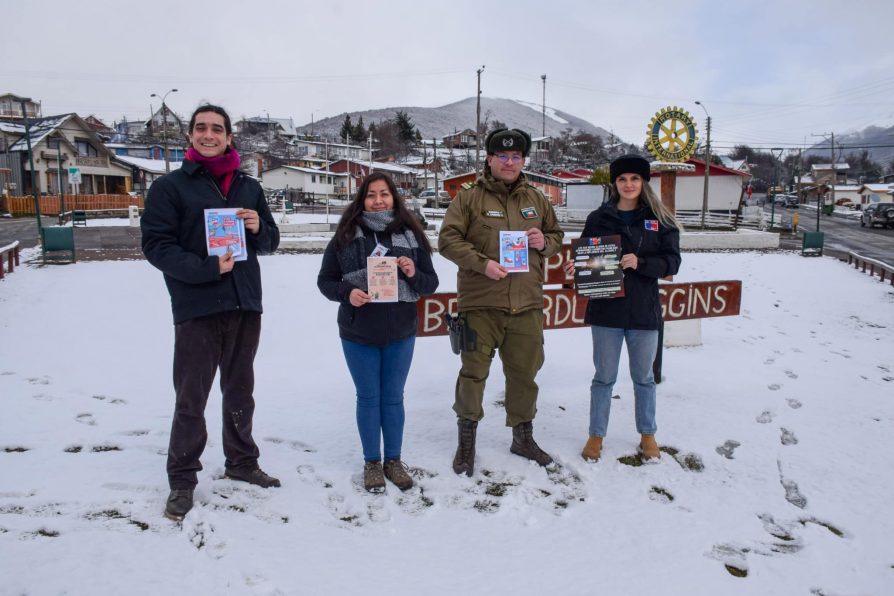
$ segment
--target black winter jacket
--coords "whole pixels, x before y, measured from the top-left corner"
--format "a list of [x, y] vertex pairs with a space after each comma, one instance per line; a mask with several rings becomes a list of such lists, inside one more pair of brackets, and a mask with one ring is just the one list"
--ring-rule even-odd
[[661, 313], [658, 289], [658, 279], [678, 272], [681, 262], [679, 246], [679, 230], [661, 224], [650, 209], [644, 205], [637, 210], [633, 223], [626, 225], [621, 219], [615, 202], [607, 202], [588, 216], [581, 237], [588, 237], [621, 234], [622, 254], [634, 253], [638, 256], [639, 263], [636, 269], [624, 269], [624, 297], [589, 299], [585, 319], [587, 324], [615, 328], [650, 330], [660, 329]]
[[[279, 231], [267, 205], [263, 191], [258, 182], [237, 171], [225, 199], [210, 173], [198, 163], [186, 160], [179, 169], [156, 180], [150, 188], [141, 222], [143, 252], [149, 262], [163, 272], [171, 299], [174, 324], [212, 314], [236, 310], [262, 312], [261, 277], [257, 254], [274, 252], [279, 244]], [[246, 208], [258, 211], [261, 231], [256, 235], [246, 231], [248, 258], [244, 261], [236, 261], [232, 271], [223, 275], [219, 273], [218, 256], [208, 256], [205, 237], [204, 210], [211, 208]]]
[[[349, 296], [355, 286], [342, 279], [344, 271], [340, 258], [342, 251], [353, 250], [350, 245], [344, 249], [339, 249], [334, 238], [326, 248], [317, 282], [318, 288], [326, 298], [340, 303], [337, 318], [340, 338], [365, 345], [383, 346], [416, 334], [417, 324], [417, 309], [415, 302], [371, 303], [356, 308], [350, 304]], [[416, 274], [409, 279], [398, 269], [399, 278], [407, 282], [414, 291], [421, 295], [431, 295], [437, 288], [439, 280], [433, 268], [431, 256], [424, 248], [417, 247], [411, 257], [416, 267]], [[365, 252], [368, 256], [374, 249], [377, 242], [370, 231], [364, 235]], [[390, 250], [392, 246], [390, 234], [378, 233], [378, 241]]]

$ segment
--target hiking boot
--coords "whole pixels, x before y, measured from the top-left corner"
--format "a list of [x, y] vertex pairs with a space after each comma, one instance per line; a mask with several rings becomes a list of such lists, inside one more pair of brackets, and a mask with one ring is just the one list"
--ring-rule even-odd
[[371, 493], [381, 493], [385, 491], [385, 480], [382, 465], [380, 461], [370, 461], [365, 463], [364, 468], [364, 489]]
[[603, 442], [603, 437], [591, 435], [588, 439], [586, 444], [581, 453], [584, 460], [592, 462], [596, 462], [600, 459]]
[[659, 448], [653, 435], [642, 434], [641, 437], [641, 441], [638, 447], [638, 452], [644, 461], [656, 460], [660, 459], [660, 453]]
[[533, 425], [531, 421], [518, 424], [512, 428], [513, 438], [510, 451], [515, 454], [534, 461], [543, 467], [553, 462], [552, 458], [537, 445], [533, 438]]
[[474, 469], [475, 447], [477, 427], [478, 422], [462, 418], [457, 418], [458, 432], [458, 447], [453, 462], [453, 471], [457, 474], [465, 474], [470, 477], [473, 475]]
[[385, 460], [384, 467], [384, 476], [394, 484], [402, 491], [406, 491], [414, 486], [414, 482], [408, 471], [408, 467], [399, 459]]
[[226, 469], [225, 473], [225, 477], [231, 479], [245, 482], [265, 488], [280, 487], [281, 483], [278, 479], [268, 475], [259, 468], [255, 468], [250, 470], [232, 469]]
[[172, 489], [167, 500], [164, 515], [168, 518], [174, 521], [182, 521], [186, 514], [190, 511], [193, 506], [193, 497], [194, 489], [191, 488], [187, 489]]

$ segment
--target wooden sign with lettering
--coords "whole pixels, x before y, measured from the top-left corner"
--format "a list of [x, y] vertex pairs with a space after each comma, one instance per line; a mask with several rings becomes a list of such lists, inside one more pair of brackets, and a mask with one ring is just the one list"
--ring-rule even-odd
[[[742, 282], [737, 280], [681, 283], [659, 283], [659, 295], [663, 319], [669, 321], [739, 315], [741, 303]], [[544, 289], [544, 330], [585, 326], [584, 320], [587, 299], [579, 296], [570, 286], [573, 282], [573, 277], [566, 276], [563, 270], [563, 264], [573, 258], [570, 245], [565, 245], [559, 253], [546, 262], [546, 285], [562, 285], [566, 287]], [[417, 303], [418, 322], [417, 333], [419, 337], [446, 335], [447, 329], [442, 316], [446, 311], [454, 315], [457, 310], [456, 293], [440, 293], [421, 298]]]
[[[684, 283], [663, 283], [658, 286], [663, 319], [669, 321], [739, 315], [740, 309], [742, 282], [737, 280]], [[585, 326], [584, 319], [587, 302], [586, 298], [578, 296], [574, 290], [565, 288], [553, 289], [546, 288], [544, 292], [544, 330]], [[417, 335], [421, 337], [448, 334], [442, 316], [445, 312], [456, 313], [456, 293], [441, 293], [421, 298], [417, 303], [418, 320]]]

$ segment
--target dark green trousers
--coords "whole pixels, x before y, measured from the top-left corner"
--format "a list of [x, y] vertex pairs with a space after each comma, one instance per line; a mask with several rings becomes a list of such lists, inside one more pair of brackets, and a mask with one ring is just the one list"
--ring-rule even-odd
[[462, 313], [466, 326], [477, 333], [477, 350], [461, 352], [461, 367], [456, 386], [454, 410], [459, 417], [476, 421], [483, 419], [483, 396], [493, 357], [498, 351], [502, 364], [506, 382], [505, 393], [506, 425], [511, 427], [535, 418], [538, 387], [534, 380], [544, 361], [543, 338], [543, 312], [538, 308], [515, 314], [496, 309], [482, 309]]

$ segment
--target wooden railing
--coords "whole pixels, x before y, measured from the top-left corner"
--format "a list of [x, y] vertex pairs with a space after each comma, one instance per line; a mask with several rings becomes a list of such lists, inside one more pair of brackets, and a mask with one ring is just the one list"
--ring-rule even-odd
[[848, 264], [853, 264], [856, 269], [859, 269], [873, 277], [878, 276], [880, 281], [884, 282], [887, 276], [890, 281], [891, 285], [894, 285], [894, 267], [891, 266], [877, 260], [865, 257], [853, 252], [849, 252], [848, 257]]
[[[142, 209], [144, 205], [143, 197], [126, 195], [64, 195], [64, 202], [65, 210], [96, 210], [125, 209], [131, 205], [136, 205]], [[14, 215], [35, 215], [34, 197], [28, 196], [24, 197], [9, 197], [7, 201], [9, 212]], [[46, 215], [59, 215], [61, 211], [61, 201], [58, 195], [39, 196], [41, 214]]]
[[11, 274], [16, 266], [20, 265], [20, 254], [19, 241], [15, 241], [7, 246], [0, 247], [0, 279], [4, 279], [4, 267], [3, 262], [5, 256], [8, 261], [8, 270]]

